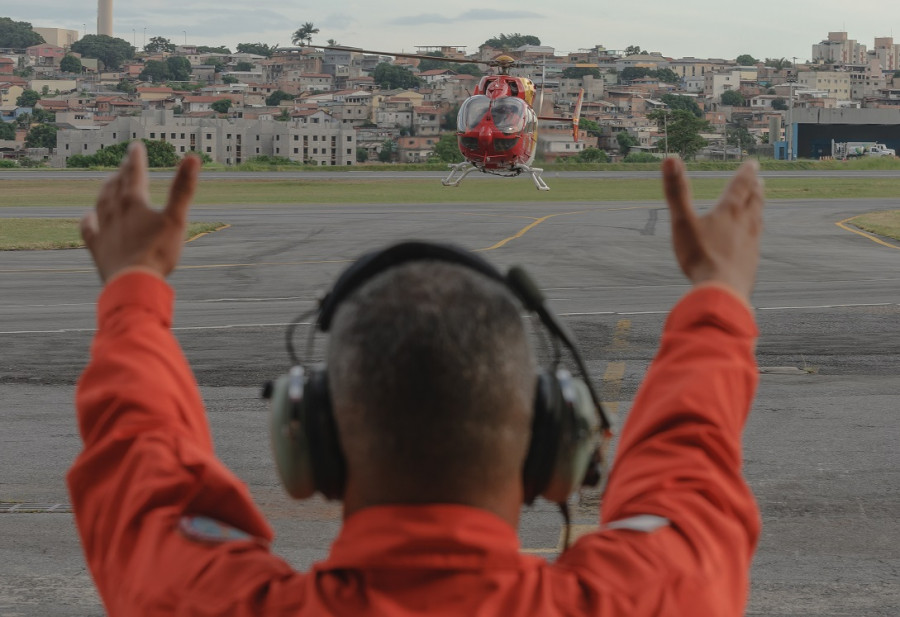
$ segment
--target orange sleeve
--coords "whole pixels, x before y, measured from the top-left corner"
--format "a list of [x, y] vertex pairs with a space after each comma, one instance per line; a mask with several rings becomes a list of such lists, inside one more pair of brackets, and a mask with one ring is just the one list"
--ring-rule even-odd
[[[602, 501], [601, 531], [583, 538], [558, 559], [562, 574], [568, 574], [572, 601], [580, 605], [579, 610], [605, 610], [603, 614], [656, 615], [743, 615], [749, 586], [749, 570], [760, 529], [757, 505], [742, 475], [741, 433], [754, 396], [758, 378], [754, 352], [757, 331], [751, 312], [737, 297], [719, 288], [707, 287], [691, 291], [673, 310], [666, 323], [659, 350], [648, 371], [623, 428], [614, 467]], [[647, 514], [669, 522], [646, 530], [616, 528], [624, 521], [636, 521]]]
[[[105, 287], [98, 302], [98, 329], [92, 346], [91, 359], [78, 384], [76, 399], [79, 426], [84, 445], [67, 478], [78, 528], [89, 567], [109, 615], [180, 614], [187, 606], [202, 606], [210, 614], [246, 615], [284, 605], [296, 609], [301, 601], [302, 577], [267, 550], [273, 532], [253, 503], [246, 487], [215, 458], [205, 412], [194, 378], [170, 330], [174, 292], [163, 280], [139, 271], [115, 279]], [[237, 539], [199, 541], [180, 530], [188, 515], [206, 516], [245, 533], [235, 533]]]

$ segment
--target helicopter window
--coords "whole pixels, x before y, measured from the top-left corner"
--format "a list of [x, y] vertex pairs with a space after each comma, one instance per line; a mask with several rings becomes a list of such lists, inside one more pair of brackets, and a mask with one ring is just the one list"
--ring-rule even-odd
[[457, 125], [458, 132], [467, 132], [475, 129], [487, 113], [490, 107], [491, 103], [490, 99], [486, 96], [482, 95], [475, 95], [466, 100], [461, 107], [458, 114]]
[[527, 111], [527, 106], [522, 100], [514, 97], [506, 97], [492, 101], [491, 114], [495, 126], [505, 133], [521, 133], [525, 126]]

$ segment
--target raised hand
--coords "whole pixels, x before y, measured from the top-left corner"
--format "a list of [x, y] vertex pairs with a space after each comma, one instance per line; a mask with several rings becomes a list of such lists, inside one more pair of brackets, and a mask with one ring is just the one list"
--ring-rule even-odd
[[150, 204], [146, 149], [141, 141], [130, 143], [126, 157], [118, 171], [104, 183], [94, 209], [81, 220], [81, 234], [92, 256], [102, 280], [106, 282], [125, 269], [141, 268], [165, 277], [175, 268], [179, 259], [184, 239], [188, 210], [195, 191], [200, 165], [199, 158], [188, 156], [181, 161], [171, 186], [167, 204], [163, 210], [154, 210]]
[[757, 174], [759, 165], [754, 161], [745, 162], [738, 170], [726, 188], [715, 207], [707, 214], [699, 217], [692, 206], [690, 186], [681, 160], [671, 158], [664, 161], [662, 168], [665, 194], [671, 214], [674, 251], [681, 269], [694, 284], [715, 283], [727, 286], [748, 302], [754, 286], [759, 259], [759, 240], [762, 229], [762, 211], [764, 202], [763, 185]]

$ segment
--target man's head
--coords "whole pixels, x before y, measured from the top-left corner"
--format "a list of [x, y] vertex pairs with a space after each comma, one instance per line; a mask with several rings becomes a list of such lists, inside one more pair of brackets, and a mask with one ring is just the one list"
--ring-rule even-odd
[[533, 357], [515, 299], [504, 286], [468, 268], [443, 262], [417, 261], [389, 269], [363, 284], [342, 302], [332, 322], [327, 361], [332, 401], [349, 474], [345, 502], [347, 512], [378, 503], [454, 502], [485, 507], [506, 516], [521, 504], [521, 473], [529, 441], [536, 374]]

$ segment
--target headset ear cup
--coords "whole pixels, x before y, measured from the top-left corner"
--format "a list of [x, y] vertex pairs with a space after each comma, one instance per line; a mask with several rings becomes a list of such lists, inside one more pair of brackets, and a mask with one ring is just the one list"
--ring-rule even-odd
[[303, 499], [312, 496], [316, 489], [316, 485], [304, 421], [305, 412], [303, 397], [296, 395], [297, 389], [303, 392], [303, 368], [295, 367], [289, 375], [283, 375], [277, 379], [272, 388], [269, 426], [271, 443], [277, 470], [283, 485], [290, 496], [296, 499]]
[[304, 391], [308, 444], [316, 488], [328, 499], [342, 499], [345, 489], [346, 465], [332, 408], [327, 372], [324, 365], [310, 370]]
[[536, 497], [542, 494], [552, 475], [557, 454], [560, 427], [559, 422], [562, 405], [562, 396], [555, 378], [542, 369], [537, 377], [532, 423], [531, 438], [523, 469], [523, 499], [526, 504], [531, 505]]
[[563, 393], [562, 402], [565, 408], [561, 413], [559, 444], [548, 483], [541, 493], [545, 499], [557, 503], [565, 502], [569, 496], [585, 484], [590, 470], [591, 482], [596, 473], [595, 468], [590, 466], [596, 463], [598, 456], [598, 418], [588, 386], [580, 379], [574, 378], [565, 371], [560, 371], [557, 378]]

